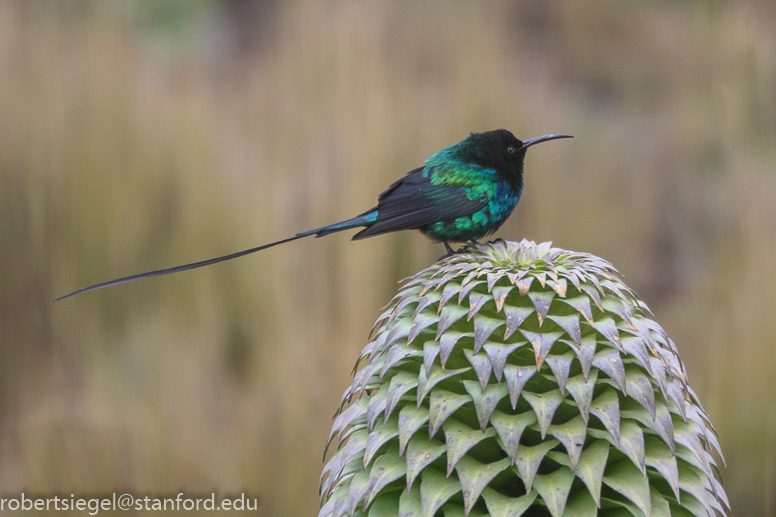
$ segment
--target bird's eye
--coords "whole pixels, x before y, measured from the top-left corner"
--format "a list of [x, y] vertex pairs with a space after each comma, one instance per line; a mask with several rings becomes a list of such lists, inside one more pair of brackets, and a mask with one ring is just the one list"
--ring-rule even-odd
[[516, 150], [515, 149], [513, 146], [509, 146], [507, 149], [507, 152], [511, 154], [515, 153]]

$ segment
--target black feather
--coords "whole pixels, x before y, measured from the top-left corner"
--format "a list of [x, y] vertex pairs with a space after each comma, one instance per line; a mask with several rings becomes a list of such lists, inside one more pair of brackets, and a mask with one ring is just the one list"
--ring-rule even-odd
[[[367, 212], [378, 211], [377, 221], [353, 236], [353, 241], [391, 232], [418, 228], [441, 221], [451, 221], [457, 218], [475, 213], [488, 203], [487, 196], [474, 200], [469, 199], [464, 189], [440, 185], [433, 185], [430, 180], [434, 170], [422, 166], [410, 172], [404, 177], [391, 185], [379, 197], [378, 206]], [[424, 176], [424, 170], [428, 173]]]

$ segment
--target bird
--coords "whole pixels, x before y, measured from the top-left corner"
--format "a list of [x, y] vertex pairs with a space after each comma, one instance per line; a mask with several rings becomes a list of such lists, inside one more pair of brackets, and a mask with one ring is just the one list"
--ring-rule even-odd
[[474, 132], [459, 142], [442, 149], [425, 160], [423, 165], [410, 171], [380, 194], [376, 206], [354, 217], [336, 223], [299, 233], [291, 237], [223, 256], [170, 268], [133, 275], [89, 286], [53, 300], [53, 303], [84, 293], [132, 281], [190, 270], [237, 258], [309, 236], [321, 237], [341, 231], [362, 228], [351, 240], [359, 240], [396, 231], [417, 229], [430, 239], [444, 244], [448, 256], [455, 253], [449, 242], [474, 243], [498, 230], [511, 214], [521, 198], [524, 185], [523, 177], [524, 161], [527, 149], [535, 144], [574, 136], [563, 134], [549, 134], [521, 141], [505, 128], [483, 132]]

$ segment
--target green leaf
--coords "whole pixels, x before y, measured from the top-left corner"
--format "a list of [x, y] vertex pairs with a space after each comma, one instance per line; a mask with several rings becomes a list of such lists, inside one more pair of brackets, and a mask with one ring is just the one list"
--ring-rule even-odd
[[482, 493], [482, 496], [485, 501], [491, 517], [521, 517], [532, 505], [538, 494], [535, 490], [532, 490], [524, 496], [513, 498], [508, 497], [491, 488], [485, 488]]
[[483, 391], [478, 383], [474, 381], [463, 381], [464, 387], [472, 398], [480, 427], [484, 431], [490, 419], [490, 417], [497, 405], [509, 393], [506, 384], [502, 383], [488, 386]]
[[[709, 506], [707, 499], [707, 493], [702, 480], [690, 467], [681, 464], [678, 465], [679, 479], [679, 486], [681, 490], [690, 494], [703, 505], [707, 512], [711, 515], [713, 514]], [[686, 495], [682, 495], [681, 502], [684, 506], [686, 502]]]
[[386, 399], [385, 420], [387, 421], [401, 398], [409, 391], [417, 386], [418, 382], [418, 375], [405, 371], [399, 371], [392, 376], [390, 382]]
[[505, 458], [497, 462], [488, 464], [483, 464], [472, 458], [467, 456], [462, 458], [455, 467], [463, 492], [465, 513], [468, 515], [472, 508], [479, 498], [482, 491], [496, 476], [510, 465], [510, 458]]
[[396, 517], [399, 510], [399, 493], [392, 493], [390, 494], [382, 495], [376, 499], [369, 510], [368, 517]]
[[530, 411], [520, 414], [511, 415], [498, 411], [494, 411], [490, 419], [491, 424], [496, 430], [501, 441], [503, 448], [511, 460], [512, 464], [516, 462], [517, 453], [521, 436], [526, 427], [536, 422], [536, 417], [534, 412]]
[[560, 315], [553, 315], [551, 314], [547, 317], [554, 322], [564, 330], [576, 345], [581, 345], [581, 333], [578, 314]]
[[531, 491], [534, 478], [542, 461], [547, 453], [559, 444], [558, 440], [552, 439], [541, 442], [537, 445], [530, 447], [523, 445], [518, 448], [515, 463], [516, 470], [525, 485], [527, 493]]
[[369, 473], [363, 470], [356, 473], [351, 479], [348, 488], [348, 504], [350, 513], [353, 514], [363, 500], [369, 486]]
[[537, 367], [537, 369], [540, 369], [550, 351], [552, 346], [563, 333], [561, 332], [536, 333], [525, 330], [521, 330], [521, 332], [532, 345], [534, 349]]
[[627, 391], [625, 383], [625, 372], [620, 353], [615, 349], [609, 348], [597, 353], [593, 359], [592, 365], [607, 374], [611, 379], [615, 381], [620, 390], [626, 395]]
[[319, 513], [319, 517], [343, 516], [347, 511], [347, 501], [345, 497], [346, 495], [344, 491], [335, 491], [327, 502], [322, 507]]
[[546, 317], [552, 301], [555, 296], [555, 291], [537, 291], [528, 293], [529, 298], [532, 302], [536, 310], [537, 315], [539, 319], [539, 325], [542, 326], [543, 322]]
[[[657, 383], [664, 398], [668, 399], [666, 374], [667, 374], [666, 366], [662, 359], [651, 355], [649, 358], [653, 378]], [[657, 348], [653, 348], [653, 353], [658, 353]]]
[[458, 300], [459, 305], [467, 295], [468, 296], [471, 291], [478, 286], [483, 284], [485, 282], [481, 280], [473, 280], [467, 283], [466, 280], [462, 283], [462, 288], [459, 293]]
[[536, 415], [540, 428], [542, 439], [545, 437], [555, 412], [563, 400], [563, 396], [559, 390], [552, 390], [546, 393], [536, 394], [524, 391], [522, 396], [532, 407]]
[[569, 497], [564, 510], [563, 517], [589, 517], [598, 515], [596, 502], [592, 499], [589, 493], [582, 491], [577, 491]]
[[622, 345], [620, 339], [618, 330], [617, 330], [615, 321], [610, 317], [605, 317], [596, 321], [593, 325], [596, 331], [599, 333], [616, 348], [620, 349]]
[[553, 473], [544, 475], [536, 475], [533, 484], [534, 489], [537, 491], [544, 501], [553, 517], [562, 517], [564, 509], [572, 483], [574, 479], [574, 475], [568, 467], [562, 466]]
[[504, 311], [506, 318], [506, 328], [504, 338], [504, 340], [508, 339], [528, 317], [534, 313], [534, 309], [533, 308], [518, 306], [517, 307], [508, 305], [504, 307]]
[[369, 396], [367, 411], [367, 423], [369, 431], [373, 428], [376, 421], [379, 416], [384, 413], [386, 405], [389, 387], [389, 383], [384, 383], [377, 392]]
[[388, 422], [382, 422], [377, 424], [369, 433], [364, 454], [363, 465], [365, 469], [371, 461], [373, 457], [383, 445], [394, 438], [399, 434], [398, 423], [398, 416], [394, 415]]
[[447, 282], [443, 288], [439, 303], [439, 313], [444, 308], [445, 304], [457, 294], [458, 294], [461, 288], [461, 284], [458, 282]]
[[[601, 299], [598, 291], [587, 284], [581, 284], [580, 286], [581, 290], [589, 296], [595, 303], [599, 309], [603, 312], [603, 308], [601, 304]], [[587, 280], [594, 281], [595, 277], [591, 275], [588, 275]]]
[[462, 318], [468, 313], [467, 309], [459, 305], [447, 305], [441, 310], [437, 326], [436, 340], [439, 340], [442, 335], [449, 329], [449, 327]]
[[546, 277], [547, 275], [545, 271], [534, 272], [534, 277], [539, 281], [543, 289], [546, 285]]
[[649, 413], [654, 421], [656, 414], [654, 389], [648, 377], [638, 368], [632, 366], [626, 369], [626, 383], [628, 396], [638, 401]]
[[567, 293], [567, 282], [565, 278], [561, 278], [557, 280], [549, 282], [548, 283], [551, 287], [561, 298], [565, 298]]
[[569, 374], [572, 361], [575, 355], [570, 351], [562, 355], [558, 355], [550, 354], [546, 357], [546, 361], [552, 372], [562, 394], [565, 394], [565, 387]]
[[472, 337], [474, 333], [468, 332], [459, 332], [450, 330], [438, 337], [440, 344], [440, 361], [442, 366], [444, 367], [459, 339], [463, 337]]
[[429, 435], [431, 437], [435, 436], [441, 425], [459, 408], [472, 400], [470, 396], [466, 394], [459, 394], [445, 390], [438, 389], [432, 392], [430, 396], [430, 405], [429, 412], [430, 416]]
[[406, 405], [401, 410], [398, 417], [398, 430], [400, 449], [400, 455], [403, 454], [410, 439], [422, 426], [428, 422], [429, 414], [427, 408], [414, 408], [410, 405]]
[[513, 351], [519, 348], [524, 343], [506, 344], [488, 342], [483, 345], [483, 348], [488, 357], [497, 381], [501, 383], [504, 368], [507, 359]]
[[417, 407], [419, 408], [421, 404], [430, 391], [440, 382], [446, 379], [448, 379], [470, 370], [470, 367], [452, 370], [446, 370], [437, 365], [432, 365], [431, 372], [427, 378], [425, 367], [421, 369], [418, 379], [417, 394]]
[[617, 499], [602, 497], [602, 506], [605, 510], [606, 517], [647, 517], [640, 509], [626, 498], [622, 497], [618, 497]]
[[684, 494], [681, 501], [681, 509], [696, 517], [707, 517], [714, 514], [699, 500], [689, 494]]
[[435, 360], [439, 355], [440, 348], [439, 344], [434, 341], [426, 341], [423, 345], [423, 364], [426, 372], [431, 371], [434, 365]]
[[368, 397], [362, 397], [352, 404], [346, 409], [338, 415], [333, 424], [326, 446], [328, 448], [334, 437], [347, 427], [352, 425], [360, 419], [364, 418], [364, 411], [366, 410], [369, 399]]
[[497, 286], [492, 289], [492, 294], [496, 304], [497, 313], [501, 311], [508, 295], [514, 287], [513, 285], [509, 285], [505, 286]]
[[651, 487], [650, 493], [652, 506], [651, 509], [651, 517], [671, 517], [671, 512], [669, 503], [655, 487]]
[[496, 319], [487, 317], [481, 314], [477, 314], [474, 318], [474, 351], [475, 353], [479, 352], [482, 347], [496, 329], [505, 324], [504, 320], [500, 318]]
[[460, 482], [454, 478], [447, 478], [444, 474], [433, 468], [429, 467], [424, 470], [421, 479], [420, 493], [423, 512], [423, 517], [434, 517], [438, 509], [451, 497], [461, 490]]
[[582, 373], [567, 380], [566, 387], [576, 403], [583, 419], [587, 424], [589, 417], [589, 413], [593, 395], [596, 384], [598, 370], [593, 370], [587, 381]]
[[390, 369], [396, 365], [405, 362], [406, 359], [413, 357], [422, 357], [422, 352], [409, 346], [394, 346], [389, 348], [382, 358], [383, 364], [380, 370], [380, 377], [382, 378], [386, 373]]
[[612, 437], [616, 446], [619, 448], [620, 444], [620, 423], [619, 400], [615, 391], [610, 388], [608, 388], [593, 401], [590, 408], [590, 412], [598, 418]]
[[641, 471], [642, 475], [646, 475], [645, 464], [644, 438], [640, 426], [632, 420], [628, 419], [622, 419], [620, 423], [620, 444], [619, 449], [628, 456], [637, 468]]
[[322, 480], [321, 487], [321, 493], [328, 493], [331, 486], [339, 477], [340, 473], [348, 463], [358, 458], [363, 452], [366, 445], [367, 437], [366, 429], [356, 432], [351, 435], [346, 442], [334, 455], [325, 466], [322, 472], [321, 477]]
[[571, 345], [569, 341], [562, 340], [560, 341], [569, 345], [577, 355], [582, 369], [583, 374], [585, 379], [588, 379], [590, 375], [592, 365], [597, 347], [597, 343], [593, 334], [589, 334], [582, 337], [581, 344], [578, 348]]
[[[422, 296], [417, 305], [412, 315], [413, 318], [416, 318], [423, 310], [432, 305], [440, 301], [442, 296], [442, 292], [438, 290], [433, 290], [427, 292]], [[445, 283], [445, 280], [443, 279], [442, 283]]]
[[492, 371], [492, 366], [486, 353], [474, 353], [470, 350], [464, 348], [464, 354], [469, 362], [472, 366], [483, 388], [488, 385]]
[[420, 494], [420, 490], [410, 491], [406, 490], [402, 492], [399, 501], [399, 506], [398, 517], [422, 517], [422, 507]]
[[519, 290], [520, 295], [523, 296], [529, 292], [531, 285], [533, 281], [533, 277], [525, 277], [518, 280], [516, 284]]
[[445, 453], [447, 449], [445, 444], [435, 439], [428, 440], [423, 435], [417, 434], [409, 441], [406, 452], [406, 464], [407, 490], [410, 491], [415, 480], [418, 474], [429, 465], [435, 461]]
[[455, 419], [451, 418], [447, 420], [443, 426], [447, 448], [447, 476], [451, 474], [456, 465], [466, 454], [471, 448], [483, 440], [496, 435], [496, 431], [491, 427], [484, 432], [473, 428]]
[[473, 509], [470, 513], [465, 513], [464, 508], [456, 501], [454, 502], [449, 502], [442, 506], [442, 510], [444, 517], [490, 517], [487, 513], [479, 509]]
[[510, 401], [513, 409], [515, 409], [521, 393], [525, 385], [532, 376], [537, 372], [537, 368], [534, 366], [519, 366], [507, 364], [504, 368], [504, 378], [507, 385], [510, 396]]
[[585, 483], [596, 505], [600, 508], [600, 496], [602, 480], [607, 462], [609, 449], [609, 443], [603, 440], [594, 440], [582, 453], [580, 460], [579, 467], [575, 474]]
[[693, 453], [697, 462], [708, 477], [713, 477], [713, 473], [707, 457], [707, 452], [699, 437], [699, 433], [691, 426], [681, 421], [675, 422], [674, 432], [674, 436], [676, 443], [683, 445]]
[[480, 310], [484, 304], [494, 300], [490, 294], [473, 292], [469, 296], [469, 304], [470, 308], [467, 314], [467, 320], [471, 320]]
[[653, 374], [648, 352], [641, 338], [625, 334], [621, 334], [621, 341], [625, 352], [636, 358], [641, 366], [651, 375]]
[[587, 296], [580, 296], [570, 299], [562, 299], [563, 302], [569, 305], [575, 309], [584, 316], [588, 323], [593, 324], [592, 313], [591, 307], [590, 300]]
[[564, 446], [568, 455], [572, 472], [576, 471], [578, 467], [581, 454], [586, 438], [586, 424], [580, 415], [563, 424], [557, 425], [551, 425], [548, 430], [549, 434], [561, 442]]
[[668, 484], [674, 492], [677, 500], [679, 500], [679, 471], [676, 462], [676, 458], [666, 444], [651, 436], [647, 436], [644, 440], [644, 447], [646, 454], [646, 465], [656, 470]]
[[634, 503], [645, 515], [649, 515], [651, 508], [650, 489], [648, 481], [630, 461], [621, 461], [608, 466], [603, 477], [604, 483]]
[[661, 402], [656, 402], [656, 416], [653, 422], [643, 422], [645, 426], [654, 431], [661, 437], [674, 454], [675, 448], [674, 429], [672, 417], [666, 406]]
[[368, 508], [371, 503], [380, 492], [390, 483], [398, 479], [406, 474], [407, 467], [405, 462], [399, 455], [399, 445], [395, 445], [375, 461], [370, 470], [368, 486], [364, 502], [364, 507]]
[[409, 334], [412, 327], [412, 320], [408, 318], [398, 318], [392, 322], [386, 338], [383, 345], [384, 348], [388, 348], [398, 341], [407, 337]]

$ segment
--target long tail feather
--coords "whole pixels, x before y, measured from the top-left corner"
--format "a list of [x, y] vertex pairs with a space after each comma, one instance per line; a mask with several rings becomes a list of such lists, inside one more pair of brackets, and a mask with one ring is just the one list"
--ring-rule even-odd
[[98, 284], [75, 291], [67, 295], [58, 298], [52, 301], [52, 304], [65, 299], [84, 293], [91, 291], [137, 280], [176, 273], [207, 266], [247, 255], [302, 238], [307, 234], [301, 234], [295, 236], [260, 246], [223, 256], [171, 268], [153, 271], [134, 275]]
[[299, 233], [292, 237], [242, 251], [220, 257], [166, 269], [148, 272], [134, 275], [98, 284], [78, 290], [54, 300], [50, 303], [55, 303], [62, 300], [84, 293], [137, 280], [186, 271], [218, 263], [247, 255], [308, 236], [313, 235], [320, 237], [333, 233], [371, 224], [376, 220], [377, 211], [373, 210], [357, 217], [305, 232]]
[[319, 228], [296, 234], [297, 237], [302, 237], [311, 235], [315, 235], [315, 237], [320, 237], [341, 231], [352, 229], [364, 226], [368, 226], [372, 224], [376, 221], [378, 212], [375, 208], [358, 216]]

